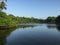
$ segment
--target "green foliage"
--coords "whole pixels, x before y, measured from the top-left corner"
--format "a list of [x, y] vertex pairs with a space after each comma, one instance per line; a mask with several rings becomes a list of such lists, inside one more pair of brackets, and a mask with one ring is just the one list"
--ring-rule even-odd
[[5, 12], [0, 12], [0, 18], [5, 18], [7, 15]]
[[12, 26], [16, 26], [17, 22], [14, 18], [13, 20], [13, 16], [9, 15], [8, 15], [4, 12], [0, 12], [0, 26], [7, 26], [11, 27]]
[[58, 17], [57, 15], [56, 22], [58, 24], [60, 24], [60, 14]]
[[55, 23], [55, 21], [56, 17], [51, 17], [49, 16], [46, 20], [47, 23]]
[[15, 17], [15, 16], [11, 14], [7, 15], [6, 13], [1, 11], [0, 14], [0, 26], [4, 26], [11, 27], [16, 26], [21, 23], [40, 23], [40, 20], [42, 19], [32, 18], [34, 17], [30, 18], [22, 17], [17, 17], [19, 16]]
[[3, 26], [12, 27], [16, 26], [21, 23], [56, 23], [54, 22], [59, 23], [60, 23], [60, 14], [57, 18], [55, 17], [49, 17], [45, 20], [46, 19], [38, 19], [33, 17], [29, 18], [23, 17], [18, 17], [17, 15], [17, 17], [12, 14], [7, 15], [6, 13], [1, 11], [0, 14], [0, 26]]
[[0, 11], [4, 10], [2, 9], [7, 9], [6, 6], [5, 2], [7, 2], [7, 0], [4, 0], [0, 1]]

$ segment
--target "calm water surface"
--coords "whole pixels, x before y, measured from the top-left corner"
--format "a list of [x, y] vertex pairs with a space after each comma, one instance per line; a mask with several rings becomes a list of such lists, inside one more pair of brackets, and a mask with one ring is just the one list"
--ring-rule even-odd
[[3, 45], [60, 45], [60, 26], [58, 26], [55, 24], [37, 24], [34, 26], [30, 26], [26, 27], [28, 26], [24, 27], [26, 26], [23, 27], [11, 30], [0, 30], [0, 44]]

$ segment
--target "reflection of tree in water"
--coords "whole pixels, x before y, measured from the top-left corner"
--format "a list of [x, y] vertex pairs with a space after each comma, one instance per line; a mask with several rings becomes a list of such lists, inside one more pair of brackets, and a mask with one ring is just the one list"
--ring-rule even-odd
[[54, 28], [56, 28], [56, 26], [47, 26], [49, 29]]
[[10, 34], [10, 32], [14, 31], [12, 30], [7, 29], [9, 30], [1, 30], [0, 28], [0, 45], [6, 45], [4, 44], [8, 41], [6, 41], [6, 37]]
[[32, 28], [36, 26], [34, 25], [20, 25], [19, 28], [26, 28], [31, 27]]
[[[7, 43], [6, 37], [13, 31], [16, 29], [15, 27], [15, 29], [11, 29], [3, 30], [5, 29], [0, 29], [0, 45], [5, 45], [5, 43]], [[30, 26], [28, 25], [21, 26], [23, 25], [19, 26], [19, 28], [23, 28], [32, 27], [33, 28], [35, 26], [31, 25]]]
[[48, 28], [50, 29], [57, 28], [58, 31], [60, 31], [60, 25], [58, 24], [54, 25], [56, 26], [51, 25], [47, 25]]
[[52, 29], [52, 28], [56, 28], [56, 25], [49, 24], [48, 23], [47, 28]]
[[60, 31], [60, 25], [56, 24], [58, 25], [56, 26], [58, 31]]

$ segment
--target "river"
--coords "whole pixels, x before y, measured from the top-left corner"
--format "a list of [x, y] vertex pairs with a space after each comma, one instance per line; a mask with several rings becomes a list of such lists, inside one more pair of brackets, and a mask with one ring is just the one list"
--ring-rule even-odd
[[12, 29], [8, 30], [10, 29], [6, 30], [0, 30], [0, 45], [60, 45], [60, 26], [58, 26], [55, 24], [36, 24], [29, 26], [25, 26], [25, 25], [21, 27], [14, 29]]

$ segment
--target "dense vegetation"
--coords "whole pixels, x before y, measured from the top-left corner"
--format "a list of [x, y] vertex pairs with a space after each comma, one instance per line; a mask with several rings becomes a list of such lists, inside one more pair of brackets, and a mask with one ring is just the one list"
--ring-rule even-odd
[[52, 17], [50, 16], [46, 19], [46, 23], [55, 23], [56, 17]]
[[39, 19], [31, 17], [32, 18], [22, 17], [15, 16], [11, 14], [9, 14], [7, 15], [6, 13], [1, 11], [0, 14], [0, 27], [4, 26], [7, 27], [5, 26], [11, 27], [16, 26], [21, 23], [56, 23], [54, 22], [59, 23], [60, 23], [60, 22], [59, 19], [60, 21], [60, 16], [56, 17], [49, 17], [46, 19]]
[[40, 19], [37, 19], [32, 17], [32, 18], [20, 17], [17, 16], [17, 17], [11, 14], [8, 15], [4, 12], [0, 12], [0, 26], [5, 26], [6, 28], [6, 26], [10, 27], [13, 26], [17, 26], [17, 24], [24, 23], [40, 23]]
[[56, 22], [59, 26], [60, 24], [60, 14], [58, 17], [57, 15]]

